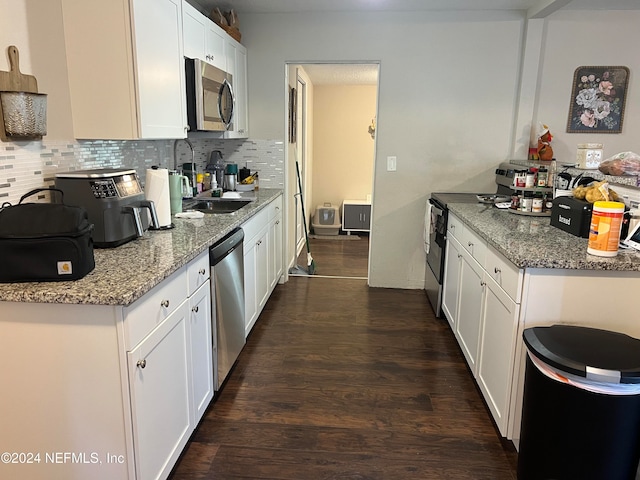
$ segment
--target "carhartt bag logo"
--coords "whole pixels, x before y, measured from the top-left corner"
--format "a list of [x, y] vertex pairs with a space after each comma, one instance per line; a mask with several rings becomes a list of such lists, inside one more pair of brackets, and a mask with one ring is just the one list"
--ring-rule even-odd
[[69, 275], [73, 273], [72, 269], [72, 265], [71, 261], [58, 261], [57, 264], [58, 274], [61, 275]]

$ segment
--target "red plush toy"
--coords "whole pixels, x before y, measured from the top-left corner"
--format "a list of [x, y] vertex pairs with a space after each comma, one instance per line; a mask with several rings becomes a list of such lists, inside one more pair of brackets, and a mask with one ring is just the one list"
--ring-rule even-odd
[[552, 139], [552, 135], [550, 134], [548, 126], [540, 123], [538, 129], [538, 148], [537, 146], [539, 160], [545, 161], [549, 161], [553, 159], [553, 151], [550, 143]]

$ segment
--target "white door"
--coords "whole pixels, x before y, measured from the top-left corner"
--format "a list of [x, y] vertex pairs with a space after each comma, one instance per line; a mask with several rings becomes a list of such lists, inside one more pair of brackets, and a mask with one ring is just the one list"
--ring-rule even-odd
[[484, 292], [483, 271], [481, 267], [465, 249], [461, 248], [460, 288], [457, 321], [455, 333], [460, 346], [475, 377], [479, 340], [482, 302]]
[[136, 469], [136, 476], [140, 479], [165, 478], [177, 460], [193, 429], [191, 421], [191, 384], [188, 330], [189, 314], [188, 303], [186, 299], [181, 305], [127, 355], [133, 415], [133, 431]]
[[493, 279], [485, 274], [486, 288], [486, 293], [480, 341], [480, 351], [478, 361], [476, 378], [487, 404], [502, 435], [507, 436], [508, 415], [517, 332], [519, 307], [498, 285]]
[[297, 186], [297, 208], [296, 217], [297, 221], [296, 230], [296, 253], [300, 253], [305, 244], [305, 238], [302, 208], [303, 201], [307, 222], [307, 232], [309, 229], [309, 223], [310, 213], [309, 206], [310, 190], [307, 185], [311, 182], [307, 181], [308, 171], [306, 163], [306, 123], [305, 119], [306, 107], [306, 84], [300, 76], [296, 74], [296, 115], [295, 134], [296, 146], [295, 150], [300, 174], [300, 182], [302, 186], [302, 191]]

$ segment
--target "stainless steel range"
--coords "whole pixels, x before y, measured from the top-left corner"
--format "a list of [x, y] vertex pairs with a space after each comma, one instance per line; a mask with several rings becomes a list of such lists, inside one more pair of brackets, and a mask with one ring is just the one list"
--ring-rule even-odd
[[429, 237], [428, 246], [425, 242], [425, 250], [427, 250], [426, 261], [425, 288], [428, 298], [437, 317], [444, 318], [442, 307], [442, 286], [444, 273], [446, 249], [446, 230], [448, 218], [448, 205], [452, 203], [478, 203], [477, 195], [510, 195], [511, 191], [509, 187], [513, 183], [514, 165], [504, 162], [495, 170], [496, 192], [492, 193], [432, 193], [427, 206], [427, 215], [425, 215], [425, 239]]
[[427, 296], [437, 318], [444, 318], [442, 307], [442, 287], [445, 263], [446, 241], [446, 230], [448, 218], [448, 204], [453, 203], [478, 203], [477, 194], [473, 193], [432, 193], [429, 202], [430, 214], [425, 216], [425, 222], [429, 221], [429, 225], [425, 225], [425, 230], [429, 228], [429, 245], [426, 257], [427, 264], [425, 278], [425, 288]]

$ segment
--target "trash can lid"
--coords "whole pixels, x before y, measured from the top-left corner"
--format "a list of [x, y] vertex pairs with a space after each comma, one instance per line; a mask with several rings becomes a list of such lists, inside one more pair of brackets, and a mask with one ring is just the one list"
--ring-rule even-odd
[[621, 333], [592, 328], [566, 325], [555, 325], [548, 327], [534, 327], [525, 329], [523, 333], [523, 339], [529, 351], [539, 359], [551, 366], [561, 371], [591, 380], [610, 383], [640, 383], [640, 340]]

